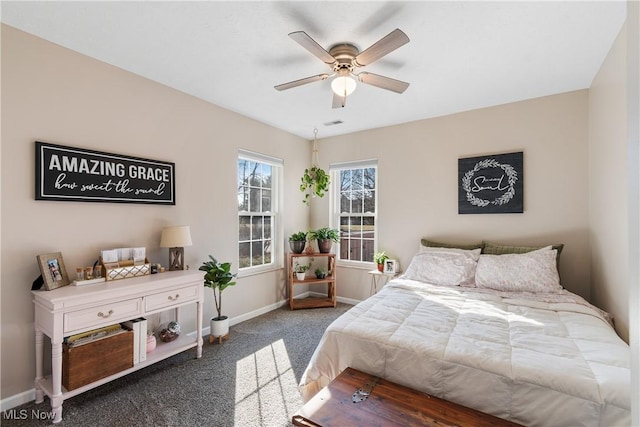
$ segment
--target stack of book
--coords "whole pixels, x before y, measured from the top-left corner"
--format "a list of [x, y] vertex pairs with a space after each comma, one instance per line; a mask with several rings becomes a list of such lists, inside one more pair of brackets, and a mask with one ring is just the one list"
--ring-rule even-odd
[[138, 318], [122, 323], [122, 326], [127, 329], [133, 331], [134, 335], [133, 344], [134, 344], [133, 353], [133, 363], [135, 364], [146, 361], [147, 354], [146, 350], [147, 336], [147, 320], [144, 318]]
[[77, 347], [83, 345], [126, 332], [119, 324], [115, 324], [101, 328], [70, 336], [65, 338], [64, 343], [70, 348]]

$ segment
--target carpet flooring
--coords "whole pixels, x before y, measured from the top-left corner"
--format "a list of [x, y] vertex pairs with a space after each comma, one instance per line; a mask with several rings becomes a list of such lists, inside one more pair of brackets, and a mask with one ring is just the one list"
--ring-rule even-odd
[[[65, 401], [63, 405], [63, 420], [58, 426], [258, 426], [263, 427], [290, 426], [291, 417], [303, 404], [297, 389], [298, 382], [327, 326], [352, 306], [339, 303], [336, 308], [323, 308], [291, 311], [285, 306], [231, 327], [229, 339], [222, 344], [209, 344], [206, 336], [202, 359], [195, 359], [195, 349], [182, 353]], [[45, 402], [37, 405], [32, 402], [2, 413], [1, 426], [49, 426], [50, 401], [45, 397]]]

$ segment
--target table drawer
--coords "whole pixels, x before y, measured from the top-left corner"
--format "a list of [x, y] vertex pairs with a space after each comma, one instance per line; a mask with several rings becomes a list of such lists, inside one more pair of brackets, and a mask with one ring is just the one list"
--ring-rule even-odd
[[151, 311], [159, 309], [182, 305], [186, 302], [198, 299], [199, 292], [202, 285], [200, 284], [190, 286], [160, 293], [148, 296], [145, 300], [145, 307], [146, 311]]
[[142, 308], [142, 298], [128, 300], [111, 303], [67, 313], [64, 314], [64, 328], [65, 334], [80, 329], [95, 327], [112, 324], [131, 319], [139, 316], [143, 313]]

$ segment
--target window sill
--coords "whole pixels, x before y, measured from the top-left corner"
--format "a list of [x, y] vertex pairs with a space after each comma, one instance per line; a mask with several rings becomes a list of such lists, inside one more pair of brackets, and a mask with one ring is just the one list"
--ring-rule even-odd
[[246, 277], [263, 274], [273, 272], [275, 272], [284, 268], [283, 266], [271, 266], [267, 267], [259, 267], [252, 269], [238, 271], [237, 278], [241, 278]]
[[376, 264], [371, 262], [353, 262], [336, 260], [336, 267], [355, 269], [363, 270], [367, 270], [368, 271], [376, 268]]

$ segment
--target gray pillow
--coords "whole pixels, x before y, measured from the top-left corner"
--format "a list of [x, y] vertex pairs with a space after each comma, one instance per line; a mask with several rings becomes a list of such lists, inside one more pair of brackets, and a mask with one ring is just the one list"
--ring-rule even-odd
[[423, 238], [421, 241], [421, 246], [432, 247], [452, 248], [465, 250], [482, 249], [483, 247], [483, 243], [471, 244], [460, 244], [439, 242]]
[[[490, 242], [483, 241], [483, 246], [482, 253], [492, 255], [515, 254], [520, 254], [529, 252], [540, 249], [550, 245], [538, 246], [524, 246], [506, 245], [498, 244]], [[557, 250], [556, 261], [556, 266], [559, 270], [560, 255], [564, 246], [563, 244], [554, 244], [556, 245], [551, 245], [553, 249]]]

